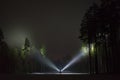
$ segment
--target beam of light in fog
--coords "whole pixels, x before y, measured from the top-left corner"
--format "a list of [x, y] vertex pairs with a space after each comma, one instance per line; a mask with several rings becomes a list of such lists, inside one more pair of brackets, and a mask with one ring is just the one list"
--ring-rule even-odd
[[83, 53], [81, 52], [73, 58], [61, 71], [62, 72], [66, 69], [72, 65], [80, 59], [81, 59], [81, 58], [83, 55]]
[[87, 56], [89, 51], [89, 48], [84, 46], [83, 48], [82, 46], [80, 53], [73, 58], [61, 71], [62, 72], [69, 67], [75, 63], [79, 60], [84, 56]]
[[59, 72], [60, 70], [47, 58], [42, 56], [38, 50], [37, 49], [33, 49], [33, 55], [32, 56], [36, 59], [41, 63], [41, 62], [46, 65], [55, 70]]

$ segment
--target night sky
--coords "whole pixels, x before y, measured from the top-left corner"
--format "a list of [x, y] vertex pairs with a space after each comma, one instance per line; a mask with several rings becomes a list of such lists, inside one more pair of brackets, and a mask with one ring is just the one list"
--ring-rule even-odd
[[46, 0], [43, 1], [39, 0], [15, 0], [8, 0], [10, 1], [5, 1], [0, 3], [1, 10], [0, 15], [0, 26], [3, 30], [5, 37], [6, 42], [10, 45], [13, 46], [20, 46], [20, 47], [24, 44], [24, 40], [26, 36], [27, 37], [31, 40], [32, 45], [34, 45], [38, 48], [40, 48], [43, 44], [47, 49], [47, 56], [52, 60], [60, 60], [64, 58], [66, 57], [64, 56], [71, 56], [77, 54], [80, 48], [80, 40], [78, 39], [79, 35], [80, 23], [86, 11], [93, 2], [93, 0], [73, 0], [66, 2], [68, 1], [56, 0], [54, 1], [50, 0], [46, 1]]

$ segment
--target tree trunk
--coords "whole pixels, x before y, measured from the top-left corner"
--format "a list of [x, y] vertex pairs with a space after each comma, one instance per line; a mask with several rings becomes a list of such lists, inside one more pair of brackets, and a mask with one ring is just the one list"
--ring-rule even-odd
[[95, 51], [95, 69], [97, 75], [98, 73], [98, 59], [97, 52], [98, 48], [97, 50], [97, 44], [95, 44], [96, 51], [95, 49], [96, 53]]
[[92, 64], [90, 63], [92, 63], [91, 61], [92, 57], [91, 59], [91, 54], [90, 50], [91, 52], [90, 43], [90, 39], [88, 37], [88, 41], [89, 53], [89, 70], [91, 75], [92, 73]]
[[107, 74], [109, 72], [109, 68], [108, 61], [108, 52], [107, 47], [106, 36], [105, 39], [105, 50], [106, 62], [106, 68]]

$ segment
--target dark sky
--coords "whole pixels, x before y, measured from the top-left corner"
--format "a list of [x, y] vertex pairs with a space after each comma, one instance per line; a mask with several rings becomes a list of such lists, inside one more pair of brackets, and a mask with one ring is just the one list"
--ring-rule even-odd
[[22, 46], [24, 42], [24, 38], [27, 37], [30, 39], [31, 39], [32, 44], [36, 46], [38, 48], [42, 46], [43, 44], [47, 49], [47, 54], [50, 59], [55, 60], [60, 60], [64, 58], [66, 56], [70, 56], [76, 54], [79, 50], [81, 44], [78, 38], [79, 35], [80, 23], [85, 12], [88, 8], [93, 2], [93, 0], [73, 0], [69, 1], [55, 0], [56, 1], [48, 0], [49, 1], [43, 0], [45, 1], [39, 0], [15, 0], [4, 1], [5, 2], [1, 2], [0, 8], [1, 6], [0, 21], [0, 28], [1, 26], [3, 30], [5, 35], [5, 38], [9, 45], [13, 45], [13, 44], [17, 45]]

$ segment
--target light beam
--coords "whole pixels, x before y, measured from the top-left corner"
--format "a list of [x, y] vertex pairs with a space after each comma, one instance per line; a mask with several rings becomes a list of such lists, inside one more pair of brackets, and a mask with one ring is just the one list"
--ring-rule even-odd
[[31, 56], [34, 56], [35, 60], [36, 58], [41, 64], [41, 62], [46, 65], [55, 70], [59, 72], [60, 71], [56, 66], [55, 64], [51, 62], [48, 58], [42, 56], [38, 50], [37, 49], [33, 49], [34, 52], [32, 53], [35, 54]]
[[84, 56], [88, 55], [89, 49], [90, 48], [83, 46], [85, 47], [80, 48], [82, 49], [79, 54], [74, 57], [62, 70], [60, 71], [62, 72], [69, 67], [75, 63], [79, 60]]
[[81, 59], [81, 58], [83, 55], [83, 53], [81, 52], [73, 58], [61, 71], [62, 72], [66, 69], [72, 65], [80, 59]]

